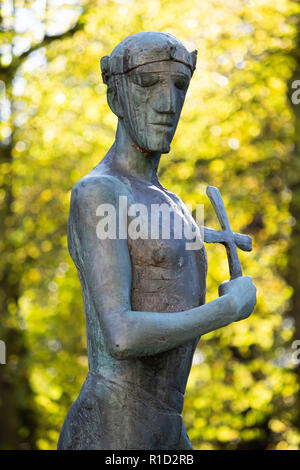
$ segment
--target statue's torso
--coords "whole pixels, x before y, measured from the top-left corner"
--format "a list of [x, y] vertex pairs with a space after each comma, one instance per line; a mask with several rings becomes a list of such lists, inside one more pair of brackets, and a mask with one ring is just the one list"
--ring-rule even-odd
[[[90, 300], [88, 287], [80, 272], [84, 297], [87, 331], [89, 367], [93, 375], [85, 386], [85, 393], [81, 392], [82, 398], [92, 392], [103, 405], [110, 417], [108, 424], [104, 426], [109, 427], [124, 409], [128, 429], [134, 429], [130, 435], [134, 441], [134, 433], [140, 433], [140, 443], [144, 427], [139, 430], [138, 422], [148, 420], [157, 413], [162, 413], [165, 418], [166, 427], [173, 427], [174, 439], [177, 440], [182, 426], [180, 415], [182, 410], [184, 394], [195, 348], [199, 338], [168, 351], [152, 356], [121, 360], [117, 360], [110, 355], [105, 345], [98, 316]], [[144, 312], [180, 312], [205, 303], [206, 257], [204, 246], [197, 250], [186, 250], [186, 243], [191, 240], [173, 238], [171, 224], [171, 239], [163, 239], [160, 232], [159, 239], [127, 239], [132, 268], [131, 299], [132, 310]], [[162, 188], [129, 178], [122, 178], [129, 205], [135, 203], [144, 204], [151, 212], [151, 204], [168, 204], [178, 209], [183, 205], [178, 197]], [[130, 447], [130, 443], [125, 444], [123, 442], [117, 445]], [[160, 430], [155, 442], [160, 442]], [[128, 217], [128, 226], [133, 218]], [[103, 390], [108, 385], [109, 392]], [[147, 431], [144, 439], [149, 439]], [[190, 215], [186, 216], [194, 223]], [[165, 421], [160, 416], [160, 422]], [[147, 445], [145, 440], [143, 446]], [[172, 420], [168, 421], [172, 415]]]
[[[184, 231], [181, 239], [174, 239], [174, 227], [171, 218], [170, 229], [170, 239], [164, 239], [160, 228], [159, 239], [151, 239], [151, 205], [155, 204], [160, 205], [165, 203], [180, 214], [183, 206], [185, 211], [184, 218], [194, 225], [194, 220], [177, 196], [161, 187], [143, 182], [133, 178], [118, 176], [124, 187], [123, 196], [126, 195], [129, 206], [133, 204], [142, 204], [147, 208], [149, 216], [148, 223], [149, 239], [131, 239], [128, 233], [128, 246], [132, 268], [131, 302], [132, 310], [144, 312], [177, 312], [187, 310], [205, 303], [206, 264], [206, 254], [202, 241], [200, 249], [194, 250], [185, 249], [189, 241], [185, 236]], [[92, 321], [93, 327], [87, 327], [89, 362], [90, 369], [100, 373], [110, 374], [113, 363], [114, 378], [134, 383], [149, 392], [163, 401], [174, 404], [174, 398], [180, 408], [182, 400], [173, 396], [179, 393], [183, 397], [195, 347], [199, 339], [194, 340], [172, 350], [153, 356], [142, 358], [126, 360], [117, 360], [111, 357], [106, 349], [101, 332], [101, 328], [94, 328], [99, 321], [89, 302], [84, 301], [90, 305], [85, 305], [86, 315], [95, 317], [87, 318], [87, 322]], [[129, 215], [127, 224], [129, 230], [131, 221], [135, 218]], [[101, 184], [101, 175], [99, 175], [99, 184]]]

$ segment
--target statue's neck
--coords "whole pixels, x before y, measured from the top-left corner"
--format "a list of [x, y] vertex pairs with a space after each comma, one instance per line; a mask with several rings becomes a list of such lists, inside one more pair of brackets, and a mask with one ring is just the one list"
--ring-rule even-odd
[[109, 160], [109, 164], [117, 171], [154, 183], [158, 181], [157, 171], [161, 155], [161, 153], [156, 152], [150, 154], [140, 149], [135, 145], [124, 127], [123, 120], [119, 119], [115, 142], [107, 155], [107, 159]]

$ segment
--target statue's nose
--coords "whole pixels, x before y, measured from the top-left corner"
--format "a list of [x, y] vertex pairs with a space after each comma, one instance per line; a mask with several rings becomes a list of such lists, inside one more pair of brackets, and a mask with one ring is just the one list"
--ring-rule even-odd
[[155, 101], [154, 106], [155, 111], [160, 112], [158, 113], [174, 114], [176, 109], [176, 95], [173, 84], [166, 84], [160, 88]]

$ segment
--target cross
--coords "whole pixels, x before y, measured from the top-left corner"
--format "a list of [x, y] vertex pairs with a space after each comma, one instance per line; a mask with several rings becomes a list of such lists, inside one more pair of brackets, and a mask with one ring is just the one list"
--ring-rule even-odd
[[223, 231], [219, 231], [204, 227], [204, 241], [207, 243], [220, 243], [226, 246], [230, 275], [230, 279], [232, 280], [242, 275], [242, 270], [240, 261], [238, 257], [237, 247], [244, 251], [252, 251], [252, 239], [250, 236], [237, 233], [234, 233], [231, 229], [225, 208], [225, 206], [220, 193], [216, 187], [212, 186], [207, 186], [206, 193], [212, 203]]

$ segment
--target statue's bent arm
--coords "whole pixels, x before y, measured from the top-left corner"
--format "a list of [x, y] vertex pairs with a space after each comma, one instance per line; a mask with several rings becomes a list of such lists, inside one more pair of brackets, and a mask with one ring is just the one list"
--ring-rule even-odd
[[74, 248], [70, 251], [81, 275], [85, 279], [91, 300], [98, 315], [107, 348], [113, 357], [121, 359], [154, 355], [169, 350], [211, 331], [229, 324], [237, 319], [237, 307], [234, 295], [226, 294], [209, 303], [186, 311], [172, 313], [132, 311], [130, 302], [131, 284], [131, 263], [127, 239], [108, 239], [102, 240], [97, 237], [96, 230], [97, 219], [96, 210], [100, 204], [110, 204], [114, 206], [121, 184], [120, 182], [115, 183], [112, 178], [85, 178], [75, 186], [72, 194], [69, 227], [69, 235], [75, 243], [77, 255], [74, 256]]

